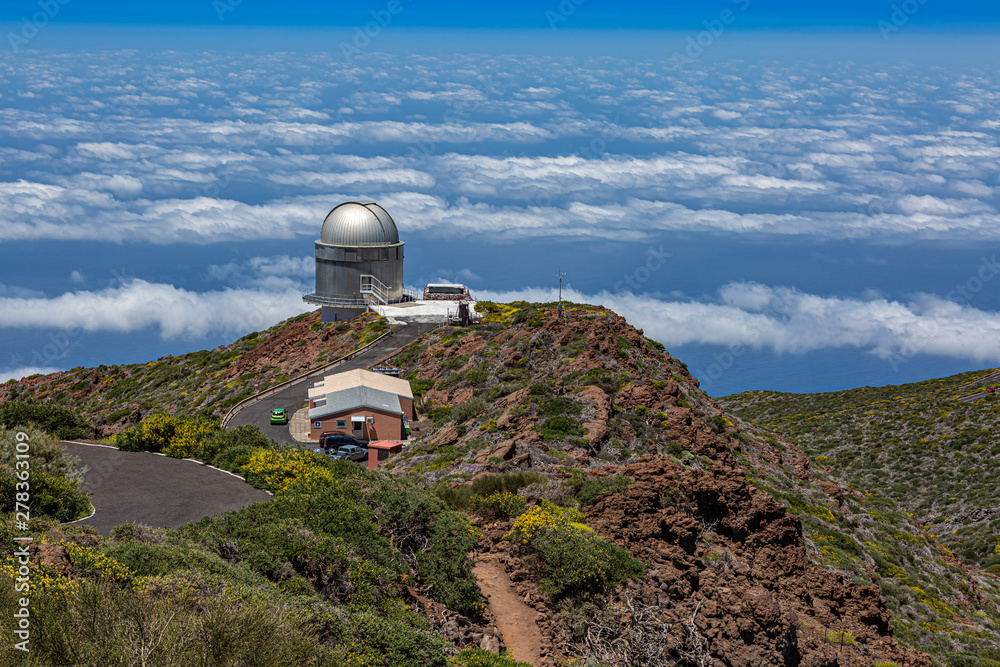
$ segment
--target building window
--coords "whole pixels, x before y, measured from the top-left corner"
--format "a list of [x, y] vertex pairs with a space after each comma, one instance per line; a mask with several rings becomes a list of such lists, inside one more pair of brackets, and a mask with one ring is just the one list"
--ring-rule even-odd
[[346, 428], [346, 419], [338, 419], [337, 421], [336, 419], [336, 424], [337, 428]]
[[322, 422], [320, 421], [315, 421], [314, 423], [314, 427], [317, 428], [317, 429], [322, 428]]

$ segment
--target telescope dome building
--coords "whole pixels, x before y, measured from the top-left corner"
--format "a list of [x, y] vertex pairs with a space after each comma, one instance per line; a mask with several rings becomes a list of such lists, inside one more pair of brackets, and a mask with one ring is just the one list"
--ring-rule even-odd
[[316, 292], [304, 296], [302, 300], [322, 307], [322, 320], [326, 322], [352, 318], [373, 306], [404, 301], [403, 276], [404, 243], [400, 241], [398, 231], [394, 221], [387, 211], [373, 201], [360, 200], [341, 203], [326, 216], [321, 229], [320, 238], [315, 242]]

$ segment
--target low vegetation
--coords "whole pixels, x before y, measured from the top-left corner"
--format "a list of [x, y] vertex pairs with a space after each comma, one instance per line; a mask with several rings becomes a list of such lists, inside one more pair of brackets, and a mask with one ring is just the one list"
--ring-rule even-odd
[[[129, 656], [146, 655], [148, 664], [387, 665], [445, 665], [449, 645], [431, 630], [425, 617], [410, 608], [407, 586], [426, 587], [432, 598], [473, 619], [480, 618], [485, 608], [473, 577], [468, 554], [477, 541], [477, 530], [430, 492], [359, 466], [272, 443], [252, 426], [222, 432], [215, 423], [199, 418], [161, 415], [114, 437], [133, 449], [158, 450], [176, 456], [194, 455], [245, 476], [254, 485], [275, 492], [274, 500], [200, 521], [176, 531], [125, 525], [104, 540], [87, 528], [61, 527], [53, 523], [71, 503], [63, 499], [49, 508], [39, 505], [31, 528], [37, 540], [57, 544], [68, 551], [71, 572], [48, 565], [34, 565], [32, 655], [48, 664], [133, 664]], [[8, 626], [16, 604], [11, 580], [0, 595], [0, 608]], [[43, 457], [56, 443], [37, 430], [30, 432], [35, 456]], [[16, 577], [17, 567], [10, 540], [6, 540], [6, 577]], [[49, 467], [54, 475], [68, 464], [54, 456]], [[10, 535], [11, 521], [5, 517], [3, 532]], [[15, 655], [7, 644], [5, 660]], [[47, 474], [41, 466], [34, 475]]]
[[[30, 499], [31, 515], [51, 517], [60, 521], [72, 521], [90, 514], [92, 507], [86, 494], [80, 489], [83, 471], [79, 466], [79, 460], [66, 454], [56, 437], [34, 426], [26, 425], [0, 429], [0, 511], [5, 516], [12, 516], [17, 502], [23, 496]], [[27, 446], [29, 468], [24, 468], [24, 460], [17, 458], [18, 445]]]
[[8, 401], [0, 404], [0, 428], [10, 429], [31, 425], [60, 440], [69, 440], [92, 437], [94, 429], [88, 420], [74, 410], [63, 406], [29, 399]]
[[[175, 414], [199, 414], [218, 418], [241, 400], [306, 370], [319, 366], [374, 340], [387, 331], [388, 325], [382, 318], [366, 315], [344, 323], [321, 323], [318, 312], [300, 314], [266, 330], [249, 333], [228, 346], [175, 356], [168, 356], [144, 364], [102, 365], [95, 368], [77, 368], [45, 376], [38, 375], [0, 385], [0, 400], [35, 401], [69, 408], [84, 415], [84, 419], [77, 423], [65, 422], [59, 438], [83, 438], [109, 434], [121, 426], [135, 424], [151, 412], [163, 411]], [[0, 424], [7, 422], [0, 411]]]
[[720, 401], [741, 416], [767, 428], [782, 432], [810, 456], [817, 467], [827, 468], [850, 485], [893, 500], [914, 514], [932, 537], [939, 540], [966, 561], [1000, 576], [1000, 556], [995, 551], [1000, 542], [1000, 506], [997, 501], [995, 472], [1000, 466], [1000, 399], [994, 393], [970, 403], [957, 400], [964, 395], [983, 391], [984, 386], [964, 386], [991, 372], [983, 371], [904, 385], [859, 389], [821, 394], [787, 394], [757, 391], [726, 397]]
[[543, 591], [555, 597], [578, 596], [590, 593], [607, 593], [626, 580], [641, 576], [646, 568], [625, 550], [610, 543], [581, 528], [556, 507], [538, 505], [521, 515], [514, 523], [508, 539], [527, 550], [538, 554], [543, 562]]
[[[68, 494], [38, 510], [31, 532], [67, 554], [70, 567], [35, 564], [35, 611], [54, 620], [39, 622], [35, 657], [46, 664], [129, 664], [130, 656], [146, 656], [146, 664], [402, 665], [524, 667], [509, 656], [453, 647], [414, 606], [413, 589], [476, 621], [488, 616], [471, 572], [470, 552], [487, 547], [510, 555], [512, 580], [530, 583], [533, 601], [541, 591], [551, 619], [559, 615], [578, 665], [593, 665], [604, 653], [584, 646], [588, 623], [605, 618], [610, 638], [625, 633], [636, 647], [654, 635], [628, 625], [654, 607], [627, 605], [658, 576], [671, 583], [669, 568], [644, 564], [651, 539], [676, 550], [681, 542], [618, 531], [631, 507], [641, 497], [644, 530], [659, 531], [653, 514], [683, 537], [693, 568], [736, 589], [746, 560], [707, 502], [714, 482], [766, 492], [802, 523], [802, 537], [793, 537], [816, 571], [829, 570], [848, 586], [878, 585], [901, 645], [928, 652], [942, 666], [1000, 665], [1000, 580], [967, 564], [995, 571], [1000, 552], [991, 472], [996, 466], [993, 398], [970, 404], [955, 401], [961, 383], [977, 375], [909, 386], [805, 396], [755, 392], [725, 399], [726, 413], [699, 389], [683, 363], [604, 308], [564, 303], [566, 318], [558, 320], [549, 304], [480, 304], [485, 324], [469, 329], [442, 327], [402, 350], [395, 360], [411, 383], [420, 415], [419, 439], [377, 472], [272, 442], [254, 427], [221, 430], [217, 417], [249, 391], [247, 381], [278, 382], [295, 370], [274, 363], [274, 349], [306, 350], [310, 364], [382, 334], [379, 319], [325, 326], [309, 314], [211, 352], [166, 359], [143, 366], [90, 369], [0, 387], [0, 416], [33, 414], [32, 439], [61, 437], [93, 418], [98, 433], [128, 451], [150, 451], [209, 462], [275, 494], [274, 500], [171, 531], [124, 525], [107, 538], [55, 522], [65, 507], [83, 511]], [[848, 652], [872, 647], [858, 627], [834, 623], [800, 634]], [[691, 617], [691, 627], [660, 628], [676, 657], [709, 647]], [[701, 603], [653, 585], [650, 606], [666, 591], [674, 614], [689, 601], [696, 616]], [[6, 633], [16, 602], [3, 584], [0, 625]], [[72, 466], [54, 460], [51, 472], [73, 484], [79, 476]], [[86, 420], [61, 409], [72, 402], [84, 407]], [[665, 470], [653, 489], [645, 467]], [[13, 534], [10, 518], [0, 518], [0, 533]], [[253, 623], [244, 641], [239, 629]]]

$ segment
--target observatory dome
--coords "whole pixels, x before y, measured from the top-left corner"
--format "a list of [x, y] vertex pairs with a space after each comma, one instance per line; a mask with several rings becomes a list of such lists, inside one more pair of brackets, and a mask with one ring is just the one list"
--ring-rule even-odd
[[358, 201], [340, 204], [327, 215], [322, 226], [320, 241], [327, 244], [346, 246], [379, 246], [399, 244], [399, 235], [395, 223], [387, 212], [376, 203], [369, 201]]

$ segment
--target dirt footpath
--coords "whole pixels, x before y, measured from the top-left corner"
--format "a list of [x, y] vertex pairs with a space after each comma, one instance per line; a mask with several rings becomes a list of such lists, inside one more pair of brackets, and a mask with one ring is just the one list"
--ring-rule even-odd
[[496, 620], [496, 624], [502, 633], [505, 645], [512, 653], [515, 660], [526, 662], [534, 666], [541, 663], [542, 634], [535, 620], [537, 612], [523, 601], [512, 588], [510, 580], [502, 564], [494, 556], [490, 556], [477, 562], [473, 570], [478, 580], [479, 586]]

